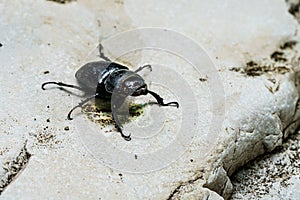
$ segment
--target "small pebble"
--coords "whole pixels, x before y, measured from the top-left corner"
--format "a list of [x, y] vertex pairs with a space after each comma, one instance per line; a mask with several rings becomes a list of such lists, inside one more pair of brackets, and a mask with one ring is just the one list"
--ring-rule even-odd
[[64, 129], [65, 131], [69, 131], [69, 127], [67, 125]]

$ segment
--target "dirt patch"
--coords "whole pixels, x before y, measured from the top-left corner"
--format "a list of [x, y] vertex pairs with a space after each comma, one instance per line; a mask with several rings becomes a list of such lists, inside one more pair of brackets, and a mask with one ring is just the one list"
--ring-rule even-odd
[[[280, 45], [279, 49], [275, 51], [271, 54], [269, 58], [262, 59], [257, 61], [250, 61], [246, 63], [244, 67], [234, 67], [230, 68], [230, 71], [238, 72], [246, 75], [247, 76], [260, 76], [264, 74], [269, 74], [273, 73], [280, 74], [284, 74], [289, 72], [293, 70], [293, 66], [292, 64], [296, 62], [294, 61], [299, 61], [299, 55], [297, 53], [296, 47], [299, 43], [295, 41], [288, 41], [281, 45]], [[295, 57], [295, 55], [298, 55], [298, 57]]]

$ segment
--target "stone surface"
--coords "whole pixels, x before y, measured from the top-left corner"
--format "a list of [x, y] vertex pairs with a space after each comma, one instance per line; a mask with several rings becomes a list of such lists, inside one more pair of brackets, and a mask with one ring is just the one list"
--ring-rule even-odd
[[[298, 24], [283, 1], [258, 0], [245, 3], [231, 0], [221, 3], [217, 0], [184, 2], [163, 1], [94, 1], [67, 1], [63, 4], [51, 1], [12, 1], [8, 3], [0, 0], [0, 27], [0, 53], [2, 69], [1, 73], [0, 158], [3, 167], [0, 171], [2, 192], [1, 199], [38, 199], [42, 198], [67, 199], [99, 198], [104, 199], [216, 199], [229, 198], [233, 187], [229, 178], [237, 169], [258, 156], [271, 151], [282, 144], [282, 140], [295, 131], [299, 124], [297, 107], [298, 93], [299, 43], [290, 41], [297, 39]], [[145, 109], [145, 117], [138, 117], [137, 122], [144, 124], [150, 121], [163, 124], [160, 134], [148, 138], [140, 135], [146, 130], [134, 132], [132, 142], [125, 142], [111, 126], [111, 133], [99, 134], [100, 128], [77, 111], [74, 121], [65, 120], [66, 113], [81, 99], [63, 91], [52, 89], [41, 91], [42, 82], [55, 80], [75, 84], [74, 73], [82, 65], [97, 58], [98, 41], [103, 41], [104, 52], [106, 56], [135, 68], [145, 63], [153, 64], [153, 72], [143, 72], [150, 88], [155, 89], [168, 100], [175, 99], [180, 103], [179, 109], [153, 107]], [[115, 34], [141, 27], [157, 27], [162, 29], [141, 29], [137, 37], [121, 40], [117, 37], [111, 39]], [[150, 49], [138, 49], [135, 44], [144, 45], [153, 44]], [[161, 45], [172, 47], [171, 51], [161, 51], [157, 49]], [[138, 103], [150, 100], [145, 97], [137, 99]], [[24, 150], [27, 159], [18, 159]], [[124, 129], [134, 131], [129, 122]], [[196, 44], [200, 44], [208, 54], [200, 48]], [[146, 156], [153, 154], [152, 160]], [[6, 174], [13, 174], [8, 179]], [[16, 168], [10, 167], [17, 163]], [[181, 129], [187, 124], [188, 128]]]
[[232, 197], [232, 199], [295, 199], [299, 199], [300, 197], [299, 189], [300, 179], [299, 175], [300, 171], [299, 155], [300, 149], [300, 132], [291, 136], [282, 146], [275, 149], [275, 151], [270, 154], [265, 155], [249, 163], [233, 176], [232, 181], [233, 179], [234, 191]]

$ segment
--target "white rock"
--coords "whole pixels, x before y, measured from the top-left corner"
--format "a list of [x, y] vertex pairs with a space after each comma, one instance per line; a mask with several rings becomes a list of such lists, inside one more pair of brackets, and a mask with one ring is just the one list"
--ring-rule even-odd
[[[1, 23], [0, 41], [3, 45], [0, 49], [3, 70], [1, 74], [1, 100], [4, 110], [1, 114], [1, 138], [1, 148], [10, 145], [9, 152], [16, 152], [21, 149], [14, 143], [22, 144], [27, 138], [27, 149], [32, 155], [23, 170], [1, 195], [5, 199], [39, 199], [43, 198], [66, 199], [100, 198], [105, 199], [165, 199], [170, 197], [192, 199], [206, 197], [206, 199], [222, 199], [215, 192], [204, 189], [202, 185], [213, 189], [225, 198], [229, 198], [232, 186], [228, 177], [238, 168], [255, 157], [280, 145], [284, 137], [298, 126], [295, 110], [298, 99], [297, 77], [291, 66], [286, 66], [289, 72], [284, 74], [275, 72], [265, 73], [261, 76], [251, 77], [229, 70], [233, 67], [244, 68], [248, 61], [272, 63], [271, 59], [264, 61], [282, 42], [291, 39], [296, 31], [297, 23], [288, 13], [283, 1], [260, 0], [245, 2], [229, 0], [224, 2], [214, 1], [173, 2], [169, 0], [165, 1], [95, 1], [74, 2], [63, 5], [48, 1], [13, 1], [9, 3], [0, 3]], [[153, 65], [153, 73], [144, 72], [147, 80], [154, 80], [150, 87], [160, 91], [166, 99], [178, 98], [180, 102], [180, 108], [153, 108], [155, 123], [162, 123], [164, 133], [146, 140], [135, 138], [130, 142], [123, 141], [119, 134], [101, 135], [98, 127], [81, 115], [76, 115], [75, 121], [65, 121], [66, 113], [80, 100], [58, 90], [41, 91], [40, 87], [43, 82], [55, 80], [75, 84], [74, 72], [92, 58], [99, 39], [112, 45], [104, 46], [106, 54], [120, 61], [134, 65], [148, 63]], [[140, 27], [160, 27], [169, 31], [160, 30], [159, 35], [142, 34], [132, 40], [126, 40], [116, 44], [112, 42], [110, 36], [123, 31]], [[118, 54], [128, 49], [130, 44], [137, 41], [141, 44], [170, 45], [183, 55], [178, 55], [155, 49], [131, 52], [118, 58]], [[216, 64], [215, 68], [209, 68], [213, 62], [202, 52], [192, 51], [197, 43], [202, 45]], [[288, 55], [299, 56], [290, 49]], [[188, 128], [180, 129], [185, 123], [189, 124]], [[64, 131], [64, 126], [69, 126], [71, 131]], [[173, 133], [180, 130], [178, 139]], [[160, 41], [164, 34], [170, 37]], [[195, 43], [188, 43], [189, 38], [193, 39]], [[168, 120], [161, 120], [163, 113]], [[286, 63], [292, 65], [292, 60], [288, 59]], [[163, 81], [160, 86], [154, 81]], [[203, 71], [196, 71], [200, 65]], [[199, 78], [208, 79], [202, 83]], [[5, 153], [0, 158], [4, 161]], [[198, 65], [192, 67], [193, 61]], [[44, 74], [47, 69], [50, 73]]]

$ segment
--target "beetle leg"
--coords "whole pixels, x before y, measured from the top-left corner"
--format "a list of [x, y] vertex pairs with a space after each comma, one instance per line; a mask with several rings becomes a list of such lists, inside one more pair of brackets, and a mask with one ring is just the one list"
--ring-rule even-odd
[[76, 106], [71, 109], [68, 114], [67, 117], [68, 120], [72, 120], [73, 118], [72, 119], [71, 114], [76, 108], [81, 107], [90, 100], [94, 98], [100, 94], [96, 93], [95, 95], [89, 97], [82, 101]]
[[104, 55], [103, 51], [103, 47], [101, 43], [100, 42], [99, 47], [100, 58], [105, 59], [103, 60], [108, 61], [112, 62], [108, 57]]
[[121, 135], [126, 141], [130, 141], [131, 139], [131, 134], [130, 134], [127, 136], [123, 134], [122, 128], [117, 125], [116, 124], [117, 128], [118, 132], [119, 131]]
[[177, 102], [172, 102], [164, 103], [163, 98], [161, 97], [156, 93], [148, 90], [148, 94], [149, 93], [156, 99], [158, 104], [162, 106], [167, 106], [174, 105], [178, 108], [179, 107], [179, 103]]
[[112, 114], [114, 122], [115, 120], [116, 127], [118, 131], [118, 133], [119, 131], [121, 135], [126, 141], [130, 141], [131, 139], [131, 134], [127, 135], [129, 136], [124, 135], [122, 129], [123, 127], [120, 122], [116, 114], [115, 113], [114, 111]]
[[134, 72], [136, 73], [140, 71], [145, 68], [149, 68], [150, 71], [152, 71], [152, 69], [151, 65], [147, 64], [149, 65], [145, 65], [140, 67], [136, 70]]
[[121, 96], [117, 96], [116, 99], [116, 101], [113, 101], [112, 108], [112, 116], [117, 128], [118, 132], [120, 132], [121, 136], [127, 141], [130, 141], [131, 139], [131, 134], [130, 134], [127, 136], [123, 134], [122, 128], [123, 128], [122, 124], [119, 119], [117, 113], [120, 108], [124, 102], [125, 98]]
[[44, 90], [46, 89], [44, 87], [46, 86], [44, 85], [53, 84], [60, 86], [74, 88], [80, 90], [84, 91], [83, 90], [83, 88], [79, 87], [79, 86], [67, 84], [60, 82], [46, 82], [42, 84], [41, 88]]

